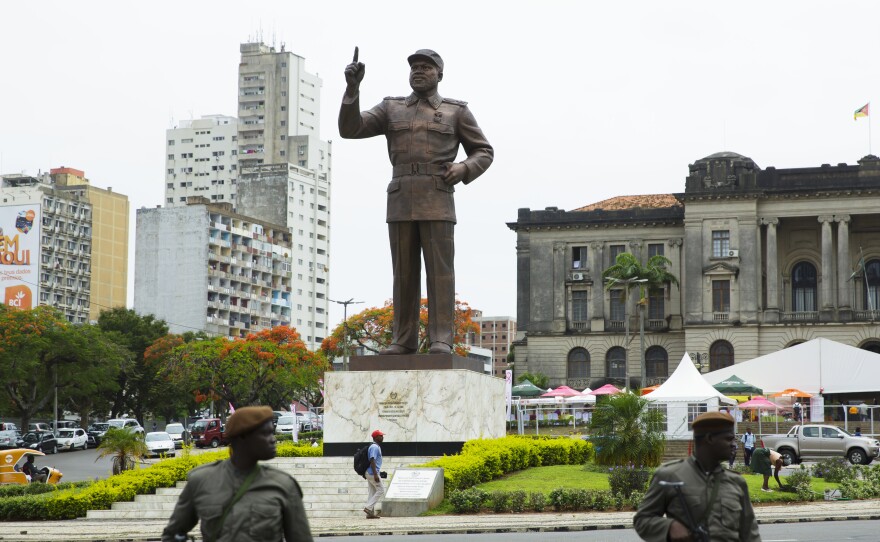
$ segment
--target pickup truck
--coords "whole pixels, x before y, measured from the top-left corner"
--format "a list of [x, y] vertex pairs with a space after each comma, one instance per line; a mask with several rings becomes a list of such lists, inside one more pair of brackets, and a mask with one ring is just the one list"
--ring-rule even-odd
[[847, 457], [852, 464], [869, 464], [880, 455], [880, 441], [871, 437], [857, 437], [835, 426], [829, 425], [794, 425], [786, 435], [767, 435], [762, 438], [765, 447], [774, 449], [781, 454], [787, 463], [794, 464], [798, 463], [804, 459], [821, 459], [831, 457]]
[[196, 447], [201, 448], [207, 446], [215, 448], [222, 444], [228, 444], [225, 432], [225, 428], [220, 419], [212, 418], [200, 419], [194, 422], [191, 429], [191, 434], [192, 440]]

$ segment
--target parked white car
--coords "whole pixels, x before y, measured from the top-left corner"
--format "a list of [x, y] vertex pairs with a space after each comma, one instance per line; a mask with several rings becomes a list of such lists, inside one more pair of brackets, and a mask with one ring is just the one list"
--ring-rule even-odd
[[111, 419], [107, 421], [110, 428], [121, 429], [126, 429], [137, 433], [144, 434], [144, 430], [137, 420], [132, 418], [122, 418], [120, 419]]
[[146, 434], [145, 442], [148, 452], [148, 457], [158, 457], [163, 454], [169, 457], [173, 457], [176, 455], [174, 442], [169, 434], [163, 431], [164, 432], [150, 432]]
[[275, 430], [276, 434], [292, 434], [294, 430], [298, 429], [299, 425], [295, 416], [290, 414], [279, 416]]
[[83, 428], [68, 429], [59, 429], [56, 433], [57, 443], [59, 450], [67, 450], [71, 451], [77, 449], [85, 450], [87, 448], [88, 436]]
[[181, 423], [177, 423], [166, 424], [165, 431], [168, 433], [175, 444], [176, 448], [182, 448], [183, 444], [188, 444], [190, 439], [189, 434]]

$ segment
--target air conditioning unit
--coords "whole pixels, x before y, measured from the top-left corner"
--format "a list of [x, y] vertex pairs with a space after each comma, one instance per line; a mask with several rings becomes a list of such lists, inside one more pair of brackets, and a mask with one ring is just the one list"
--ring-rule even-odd
[[571, 280], [576, 281], [583, 281], [584, 279], [584, 273], [583, 273], [576, 272], [571, 274]]
[[728, 253], [728, 257], [738, 257], [739, 255], [739, 251], [737, 250], [729, 250]]

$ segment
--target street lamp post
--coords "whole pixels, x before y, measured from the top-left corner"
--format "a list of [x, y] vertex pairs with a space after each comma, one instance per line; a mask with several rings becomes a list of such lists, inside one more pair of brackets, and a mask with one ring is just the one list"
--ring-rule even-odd
[[[642, 279], [634, 277], [626, 279], [620, 279], [612, 277], [605, 278], [609, 283], [623, 285], [626, 297], [624, 304], [625, 328], [625, 388], [630, 389], [629, 362], [629, 344], [630, 342], [628, 306], [629, 300], [629, 291], [632, 284], [636, 284], [648, 282], [648, 279]], [[640, 372], [642, 380], [641, 384], [644, 388], [644, 345], [642, 340], [640, 359]]]
[[354, 301], [353, 298], [346, 301], [340, 301], [329, 299], [328, 300], [335, 303], [343, 305], [344, 309], [344, 318], [343, 323], [344, 327], [343, 348], [343, 371], [348, 371], [348, 343], [347, 312], [348, 305], [353, 304], [361, 304], [361, 301]]

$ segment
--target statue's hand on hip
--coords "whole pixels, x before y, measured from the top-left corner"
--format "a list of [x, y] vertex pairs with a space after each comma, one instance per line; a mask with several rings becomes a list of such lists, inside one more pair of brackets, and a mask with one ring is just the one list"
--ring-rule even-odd
[[465, 165], [461, 163], [445, 163], [446, 171], [442, 177], [445, 183], [449, 185], [454, 185], [464, 180], [467, 173], [467, 169]]

